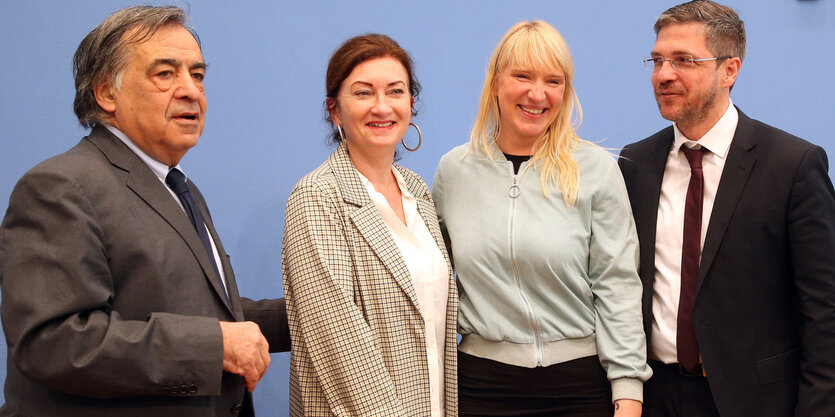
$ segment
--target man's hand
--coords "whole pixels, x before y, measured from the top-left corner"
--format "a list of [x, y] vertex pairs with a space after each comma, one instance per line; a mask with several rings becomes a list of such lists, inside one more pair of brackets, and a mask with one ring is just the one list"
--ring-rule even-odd
[[619, 399], [614, 402], [614, 417], [640, 417], [642, 413], [642, 403], [636, 400], [628, 399]]
[[221, 321], [220, 325], [223, 339], [223, 370], [244, 377], [247, 389], [252, 392], [266, 371], [271, 359], [268, 350], [268, 343], [262, 334], [258, 325], [252, 322], [227, 322]]

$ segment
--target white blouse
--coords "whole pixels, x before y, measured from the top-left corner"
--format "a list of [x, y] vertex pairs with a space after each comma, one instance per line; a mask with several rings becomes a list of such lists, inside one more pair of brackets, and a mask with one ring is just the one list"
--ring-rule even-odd
[[412, 282], [416, 293], [420, 311], [424, 321], [429, 375], [430, 379], [431, 417], [444, 417], [444, 349], [446, 325], [446, 309], [448, 294], [448, 271], [446, 262], [439, 248], [418, 212], [415, 198], [408, 190], [400, 173], [392, 165], [392, 170], [401, 192], [401, 198], [406, 222], [405, 226], [396, 215], [383, 195], [377, 191], [369, 180], [356, 170], [401, 253], [412, 278]]

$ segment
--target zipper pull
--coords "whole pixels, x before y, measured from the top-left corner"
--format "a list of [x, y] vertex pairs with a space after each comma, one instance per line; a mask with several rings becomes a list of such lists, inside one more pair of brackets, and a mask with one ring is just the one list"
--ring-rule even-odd
[[510, 187], [508, 191], [508, 196], [515, 199], [516, 198], [521, 194], [521, 190], [519, 186], [518, 185], [518, 174], [514, 174], [513, 179], [512, 185]]

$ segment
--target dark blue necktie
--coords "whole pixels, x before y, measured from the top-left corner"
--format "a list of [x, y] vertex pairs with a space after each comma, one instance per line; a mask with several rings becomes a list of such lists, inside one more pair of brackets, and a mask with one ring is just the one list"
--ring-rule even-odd
[[207, 253], [227, 302], [230, 307], [229, 300], [216, 263], [209, 236], [202, 216], [185, 182], [185, 175], [176, 168], [171, 168], [166, 177], [166, 184], [175, 192], [191, 222], [195, 228], [200, 239]]

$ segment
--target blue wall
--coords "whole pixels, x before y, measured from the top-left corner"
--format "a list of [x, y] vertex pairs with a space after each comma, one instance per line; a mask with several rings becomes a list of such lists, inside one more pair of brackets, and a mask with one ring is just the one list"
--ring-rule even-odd
[[[672, 1], [559, 1], [493, 2], [473, 0], [451, 1], [282, 1], [199, 1], [174, 3], [190, 9], [191, 23], [201, 36], [205, 58], [210, 65], [206, 80], [209, 107], [206, 128], [199, 145], [182, 160], [183, 168], [201, 186], [227, 250], [231, 253], [242, 295], [259, 298], [281, 296], [280, 251], [286, 199], [295, 181], [322, 162], [332, 150], [324, 142], [328, 130], [323, 120], [324, 74], [330, 53], [346, 38], [369, 31], [390, 34], [412, 53], [423, 88], [416, 122], [423, 129], [424, 145], [416, 154], [404, 152], [401, 163], [416, 170], [430, 183], [438, 158], [450, 148], [465, 141], [472, 124], [487, 60], [500, 36], [515, 22], [525, 19], [545, 19], [562, 32], [571, 47], [577, 69], [576, 87], [586, 115], [580, 136], [616, 149], [647, 136], [669, 123], [659, 117], [650, 86], [649, 75], [640, 62], [653, 46], [652, 24], [659, 13], [676, 3]], [[132, 3], [125, 1], [0, 1], [0, 212], [5, 213], [8, 196], [17, 179], [37, 162], [72, 147], [85, 133], [72, 115], [73, 85], [70, 59], [81, 38], [108, 14]], [[764, 0], [728, 0], [746, 22], [750, 49], [731, 99], [749, 115], [824, 146], [831, 157], [835, 157], [835, 84], [832, 79], [835, 62], [835, 6], [827, 1]], [[272, 366], [256, 391], [256, 404], [261, 416], [287, 416], [289, 354], [275, 354]], [[5, 376], [5, 363], [0, 361], [0, 377]], [[0, 354], [5, 357], [6, 345], [1, 341]]]

